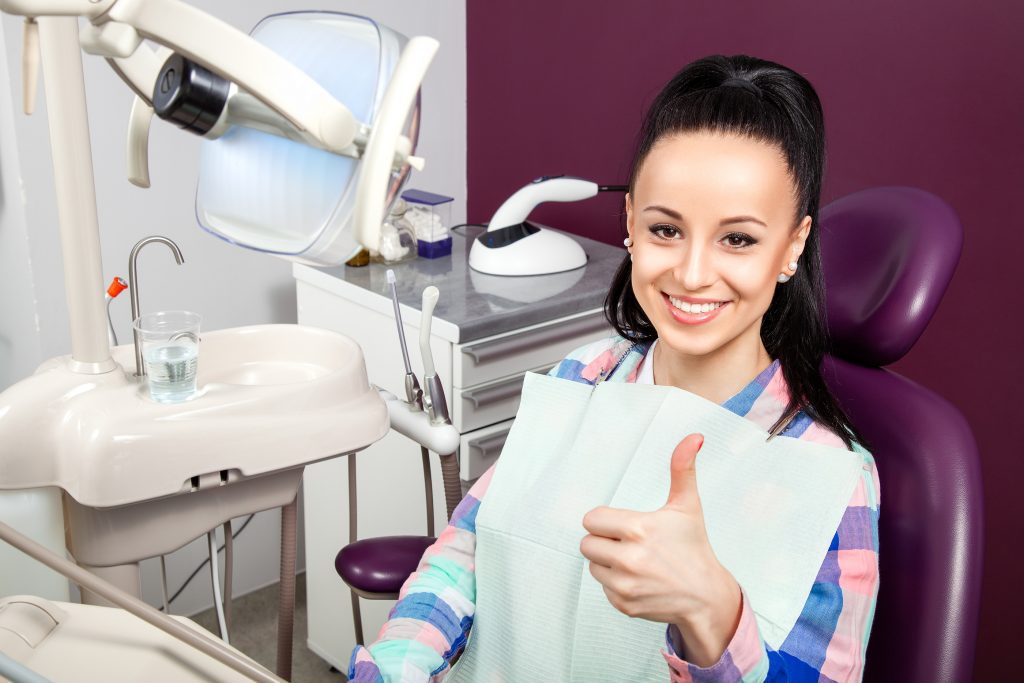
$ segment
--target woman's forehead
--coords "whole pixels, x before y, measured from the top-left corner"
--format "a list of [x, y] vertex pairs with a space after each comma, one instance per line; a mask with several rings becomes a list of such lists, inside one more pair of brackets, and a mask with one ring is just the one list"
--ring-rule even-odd
[[710, 211], [716, 213], [756, 212], [771, 220], [791, 217], [795, 207], [795, 186], [783, 155], [777, 146], [735, 134], [701, 132], [672, 135], [661, 139], [652, 147], [639, 171], [633, 191], [634, 208], [641, 211], [649, 204], [667, 206], [682, 213]]

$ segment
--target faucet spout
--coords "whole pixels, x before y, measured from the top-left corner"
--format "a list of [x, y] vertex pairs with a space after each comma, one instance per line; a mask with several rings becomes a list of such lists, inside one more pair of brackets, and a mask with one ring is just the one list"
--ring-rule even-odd
[[142, 248], [151, 243], [161, 243], [165, 245], [171, 250], [178, 265], [184, 264], [184, 259], [180, 249], [176, 243], [167, 237], [159, 236], [149, 236], [136, 243], [131, 250], [129, 258], [129, 283], [130, 301], [133, 330], [134, 349], [136, 368], [135, 376], [145, 376], [145, 370], [142, 357], [139, 332], [134, 328], [134, 321], [140, 316], [140, 308], [138, 292], [137, 261], [138, 255]]

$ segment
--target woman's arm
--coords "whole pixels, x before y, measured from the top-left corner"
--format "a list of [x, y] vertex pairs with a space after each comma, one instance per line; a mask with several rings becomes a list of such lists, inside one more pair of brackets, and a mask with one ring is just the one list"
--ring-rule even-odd
[[399, 599], [381, 630], [376, 641], [367, 647], [357, 646], [352, 655], [348, 672], [349, 680], [355, 683], [368, 683], [382, 681], [439, 681], [448, 671], [452, 658], [464, 647], [475, 613], [476, 589], [475, 575], [476, 517], [479, 507], [493, 475], [493, 467], [482, 476], [455, 510], [449, 524], [436, 541], [425, 553], [418, 568], [403, 585]]
[[723, 655], [710, 667], [698, 667], [679, 657], [685, 648], [677, 629], [669, 626], [665, 657], [670, 669], [670, 678], [674, 683], [686, 681], [719, 683], [754, 680], [792, 680], [859, 681], [863, 675], [865, 653], [878, 590], [878, 480], [873, 460], [866, 454], [863, 472], [799, 618], [779, 650], [773, 650], [761, 639], [751, 606], [745, 596], [738, 628]]

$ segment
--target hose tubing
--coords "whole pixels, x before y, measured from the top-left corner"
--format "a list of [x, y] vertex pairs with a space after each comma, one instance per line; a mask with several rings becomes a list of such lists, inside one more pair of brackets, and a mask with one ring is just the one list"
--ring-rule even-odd
[[440, 456], [442, 475], [447, 511], [447, 518], [450, 520], [455, 510], [462, 498], [462, 492], [459, 469], [459, 465], [456, 453]]

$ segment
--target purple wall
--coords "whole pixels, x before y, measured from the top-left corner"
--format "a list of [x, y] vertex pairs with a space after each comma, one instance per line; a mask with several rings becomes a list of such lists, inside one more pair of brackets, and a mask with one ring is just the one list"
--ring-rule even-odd
[[[927, 0], [836, 2], [801, 1], [696, 3], [674, 0], [616, 3], [587, 0], [524, 0], [498, 3], [468, 0], [469, 220], [486, 221], [506, 196], [537, 175], [565, 172], [607, 183], [624, 182], [642, 112], [664, 82], [688, 61], [711, 53], [746, 53], [781, 62], [805, 74], [817, 88], [825, 108], [830, 158], [823, 203], [865, 187], [894, 184], [917, 186], [945, 198], [958, 212], [965, 226], [965, 248], [956, 276], [932, 324], [914, 349], [894, 369], [947, 397], [969, 418], [984, 458], [987, 526], [986, 568], [975, 679], [996, 680], [1019, 669], [1017, 625], [1024, 606], [1020, 585], [1019, 547], [1024, 537], [1020, 484], [1024, 479], [1024, 450], [1008, 429], [1018, 419], [1010, 399], [1024, 377], [1021, 288], [1013, 277], [1022, 273], [1022, 212], [1014, 209], [1024, 192], [1024, 58], [1014, 45], [1024, 27], [1024, 4], [1007, 1]], [[610, 243], [621, 240], [620, 198], [600, 197], [585, 203], [545, 205], [534, 216], [541, 222]]]

